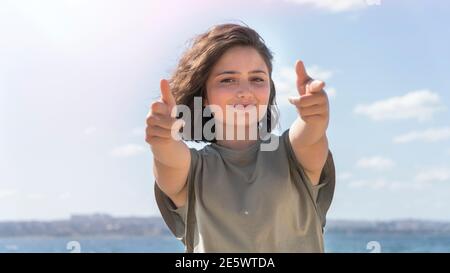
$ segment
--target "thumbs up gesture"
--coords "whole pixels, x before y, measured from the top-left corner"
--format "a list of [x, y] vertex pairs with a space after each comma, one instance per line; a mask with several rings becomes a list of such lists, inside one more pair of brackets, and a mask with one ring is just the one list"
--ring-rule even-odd
[[176, 101], [170, 89], [169, 83], [166, 79], [162, 79], [160, 82], [161, 97], [159, 101], [156, 101], [151, 104], [149, 112], [146, 119], [146, 137], [145, 141], [151, 145], [162, 145], [172, 143], [181, 139], [178, 133], [185, 122], [181, 119], [176, 119]]
[[328, 124], [329, 118], [329, 104], [327, 94], [323, 89], [326, 84], [322, 81], [312, 79], [307, 73], [302, 61], [298, 60], [295, 67], [297, 78], [296, 87], [297, 85], [298, 96], [288, 98], [289, 102], [294, 105], [295, 105], [299, 113], [301, 119], [308, 124]]

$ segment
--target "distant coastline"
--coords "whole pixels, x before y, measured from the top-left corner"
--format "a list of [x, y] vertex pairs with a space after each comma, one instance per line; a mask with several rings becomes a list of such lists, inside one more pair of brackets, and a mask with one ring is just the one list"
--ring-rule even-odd
[[[88, 215], [74, 215], [65, 220], [49, 221], [0, 221], [0, 237], [18, 237], [41, 236], [61, 237], [68, 236], [172, 236], [161, 217], [114, 217], [107, 214], [90, 214]], [[450, 222], [418, 220], [412, 219], [406, 219], [402, 220], [380, 221], [331, 220], [327, 220], [326, 232], [339, 233], [428, 233], [450, 234]]]

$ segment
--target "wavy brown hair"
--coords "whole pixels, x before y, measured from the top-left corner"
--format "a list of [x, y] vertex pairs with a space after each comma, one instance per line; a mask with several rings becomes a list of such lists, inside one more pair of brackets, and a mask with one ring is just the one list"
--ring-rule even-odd
[[[233, 24], [223, 24], [214, 26], [204, 33], [197, 36], [192, 39], [192, 44], [182, 55], [169, 83], [177, 104], [186, 105], [191, 111], [191, 132], [183, 132], [183, 139], [188, 140], [211, 142], [215, 142], [215, 139], [211, 140], [207, 140], [203, 135], [203, 127], [212, 117], [198, 117], [194, 116], [194, 97], [206, 98], [206, 83], [214, 65], [227, 50], [235, 46], [248, 46], [257, 50], [265, 62], [268, 68], [270, 80], [270, 91], [268, 108], [265, 116], [263, 120], [267, 119], [266, 129], [269, 133], [272, 127], [277, 124], [279, 114], [276, 105], [275, 96], [276, 92], [274, 83], [272, 79], [272, 62], [273, 56], [262, 38], [256, 31], [245, 25]], [[201, 139], [194, 139], [194, 120], [202, 121], [202, 135]]]

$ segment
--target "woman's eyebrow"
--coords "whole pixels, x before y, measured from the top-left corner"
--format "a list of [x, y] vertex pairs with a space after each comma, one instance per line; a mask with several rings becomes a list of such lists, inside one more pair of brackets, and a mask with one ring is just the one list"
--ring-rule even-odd
[[[225, 70], [227, 71], [223, 71], [217, 74], [216, 73], [216, 77], [223, 74], [241, 74], [240, 72], [231, 70]], [[259, 73], [268, 74], [265, 71], [261, 70], [255, 70], [248, 72], [251, 74]]]

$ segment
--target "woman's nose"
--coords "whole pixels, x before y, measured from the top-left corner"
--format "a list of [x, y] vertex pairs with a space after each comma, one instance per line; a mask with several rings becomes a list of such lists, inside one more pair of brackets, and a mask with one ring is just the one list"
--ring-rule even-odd
[[243, 97], [247, 95], [251, 94], [251, 90], [250, 85], [249, 83], [245, 81], [240, 83], [238, 91], [238, 95], [239, 97]]
[[247, 90], [239, 90], [237, 94], [237, 97], [240, 98], [244, 98], [253, 96], [253, 95], [249, 89], [245, 89]]

